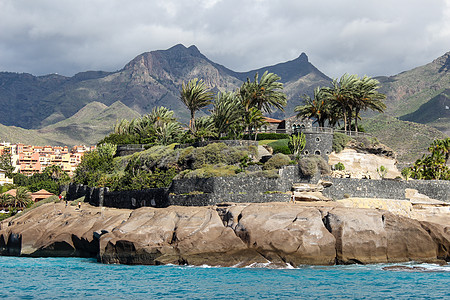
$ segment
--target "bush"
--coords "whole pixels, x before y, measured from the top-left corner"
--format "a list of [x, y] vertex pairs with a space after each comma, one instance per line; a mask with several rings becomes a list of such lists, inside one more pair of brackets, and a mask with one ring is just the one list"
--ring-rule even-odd
[[317, 162], [313, 159], [311, 157], [307, 157], [300, 160], [298, 164], [299, 164], [300, 171], [301, 171], [303, 175], [308, 176], [315, 176], [313, 175], [317, 174], [318, 170]]
[[338, 153], [342, 151], [350, 140], [351, 140], [351, 138], [345, 134], [336, 132], [333, 135], [333, 141], [332, 150]]
[[263, 169], [266, 170], [275, 169], [279, 169], [290, 164], [291, 160], [287, 155], [280, 153], [278, 153], [273, 156], [264, 164]]
[[229, 147], [222, 143], [213, 143], [203, 147], [196, 148], [190, 147], [179, 151], [178, 165], [183, 169], [199, 169], [206, 165], [226, 164], [227, 165], [239, 165], [245, 157], [248, 157], [256, 155], [257, 149], [256, 147], [248, 147], [244, 146], [238, 147]]
[[287, 155], [292, 154], [290, 150], [288, 145], [289, 141], [289, 139], [281, 139], [274, 142], [269, 143], [268, 146], [272, 147], [273, 151], [274, 154], [279, 153], [285, 154]]
[[338, 163], [334, 165], [334, 169], [340, 171], [346, 170], [345, 169], [345, 167], [343, 163], [339, 162]]
[[235, 166], [223, 165], [205, 165], [201, 168], [190, 171], [181, 172], [177, 178], [200, 178], [219, 177], [235, 176], [238, 173], [239, 167]]
[[328, 174], [331, 172], [327, 163], [322, 157], [317, 155], [312, 155], [314, 156], [309, 156], [304, 158], [299, 161], [299, 167], [303, 175], [308, 176], [313, 176], [317, 174], [319, 170], [321, 175], [322, 174]]
[[[290, 135], [289, 134], [279, 133], [258, 133], [257, 138], [258, 142], [260, 140], [273, 140], [288, 139]], [[243, 137], [244, 140], [246, 140], [250, 137], [246, 133]], [[254, 135], [252, 135], [253, 137], [254, 140]]]

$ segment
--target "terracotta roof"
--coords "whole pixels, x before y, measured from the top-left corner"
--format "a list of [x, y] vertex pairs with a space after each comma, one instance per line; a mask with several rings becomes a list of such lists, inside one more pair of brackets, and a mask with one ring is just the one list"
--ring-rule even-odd
[[44, 189], [42, 189], [36, 192], [32, 193], [32, 195], [54, 195], [54, 194], [47, 191]]
[[12, 190], [9, 190], [1, 194], [1, 195], [8, 194], [14, 197], [16, 196], [16, 191], [18, 190], [14, 189], [10, 189]]
[[269, 123], [280, 123], [283, 121], [281, 120], [275, 119], [267, 117], [264, 117], [265, 121]]

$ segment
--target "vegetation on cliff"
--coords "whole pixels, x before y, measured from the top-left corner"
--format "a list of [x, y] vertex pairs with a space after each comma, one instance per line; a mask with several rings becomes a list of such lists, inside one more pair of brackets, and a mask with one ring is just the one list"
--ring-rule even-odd
[[436, 140], [432, 143], [428, 149], [430, 154], [421, 156], [423, 157], [417, 160], [412, 167], [403, 169], [402, 174], [406, 179], [410, 177], [412, 178], [419, 179], [430, 180], [434, 179], [441, 180], [450, 180], [450, 167], [449, 169], [448, 164], [450, 153], [450, 138], [440, 140]]

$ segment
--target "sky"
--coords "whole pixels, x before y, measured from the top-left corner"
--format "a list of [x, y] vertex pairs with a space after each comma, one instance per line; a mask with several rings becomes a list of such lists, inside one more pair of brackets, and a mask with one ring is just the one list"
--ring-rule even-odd
[[308, 55], [309, 61], [325, 74], [333, 78], [339, 77], [345, 73], [373, 76], [392, 75], [423, 65], [450, 51], [450, 0], [298, 0], [126, 0], [0, 0], [0, 71], [22, 72], [40, 75], [55, 73], [67, 76], [90, 70], [116, 71], [142, 52], [167, 49], [180, 43], [186, 46], [196, 45], [203, 54], [213, 61], [235, 71], [248, 71], [294, 59], [304, 52]]

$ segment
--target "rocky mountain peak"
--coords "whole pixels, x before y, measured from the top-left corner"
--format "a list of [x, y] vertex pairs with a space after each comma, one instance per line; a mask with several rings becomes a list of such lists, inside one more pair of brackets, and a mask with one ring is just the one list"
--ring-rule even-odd
[[308, 62], [308, 57], [303, 51], [301, 54], [297, 59], [299, 61], [304, 62]]

